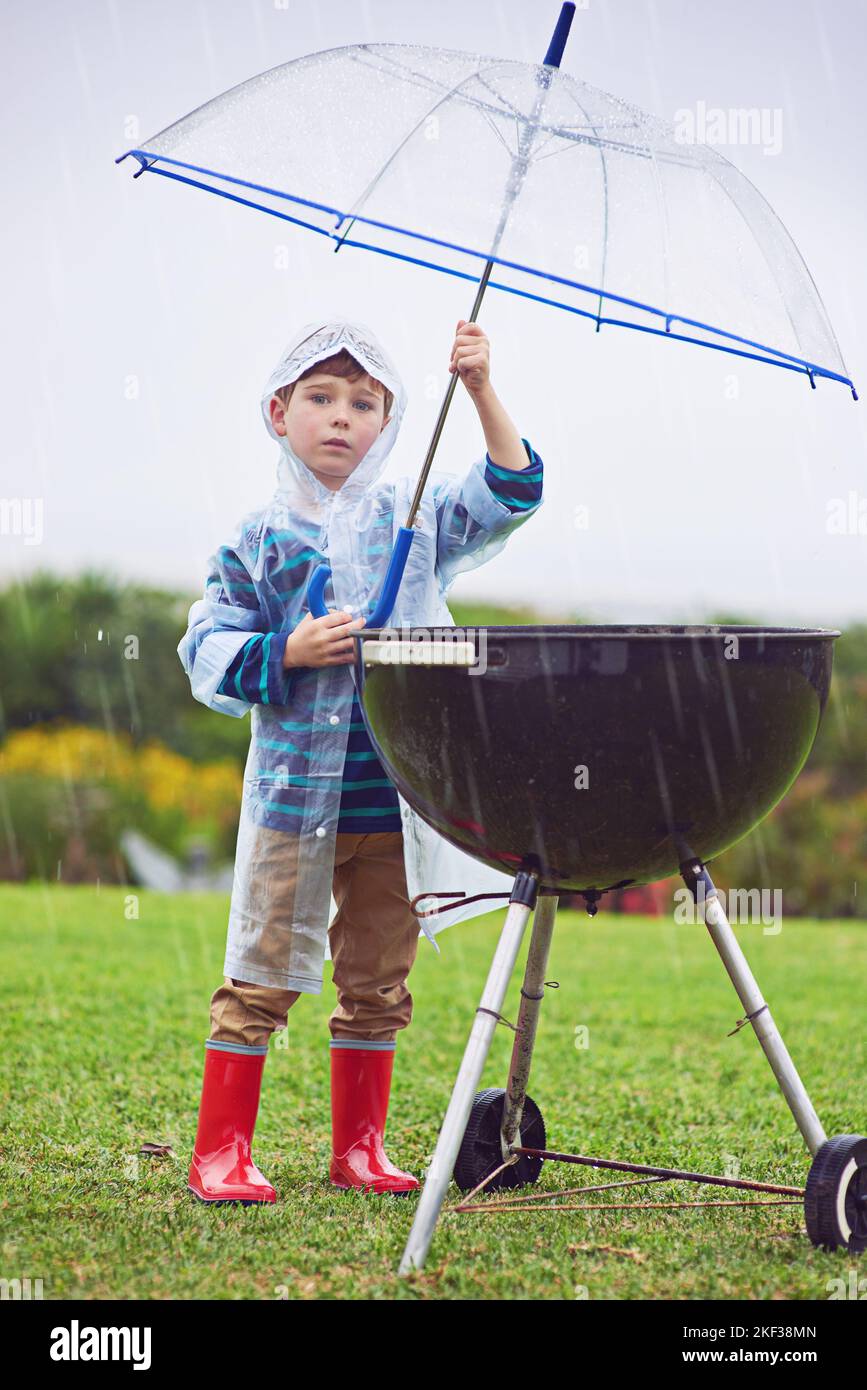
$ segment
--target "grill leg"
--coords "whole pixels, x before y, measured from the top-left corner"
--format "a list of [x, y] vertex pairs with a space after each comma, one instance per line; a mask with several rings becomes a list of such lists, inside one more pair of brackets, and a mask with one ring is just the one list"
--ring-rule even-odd
[[536, 875], [521, 871], [516, 878], [510, 903], [433, 1155], [398, 1271], [401, 1275], [423, 1268], [482, 1074], [496, 1023], [515, 964], [526, 925], [537, 898], [538, 880]]
[[506, 1091], [501, 1134], [503, 1162], [510, 1157], [511, 1146], [517, 1142], [527, 1088], [544, 987], [548, 959], [555, 923], [558, 898], [552, 895], [542, 895], [538, 899], [521, 993], [521, 999]]
[[[705, 923], [737, 992], [746, 1014], [763, 1049], [810, 1152], [814, 1156], [827, 1137], [754, 977], [733, 930], [727, 918], [710, 875], [698, 859], [681, 863], [681, 875], [703, 912]], [[700, 902], [699, 884], [703, 884], [704, 902]]]

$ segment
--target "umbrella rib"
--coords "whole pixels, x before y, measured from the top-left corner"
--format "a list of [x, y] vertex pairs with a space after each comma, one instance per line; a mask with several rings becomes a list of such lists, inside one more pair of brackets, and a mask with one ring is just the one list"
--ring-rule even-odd
[[664, 188], [658, 164], [653, 150], [648, 143], [647, 149], [650, 160], [653, 182], [660, 213], [662, 228], [663, 297], [666, 302], [670, 302], [669, 247], [669, 235], [668, 212]]
[[486, 107], [480, 104], [478, 108], [495, 135], [502, 145], [511, 159], [514, 157], [514, 153], [501, 133], [497, 128]]
[[347, 213], [343, 215], [337, 225], [351, 217], [349, 225], [337, 248], [342, 243], [355, 221], [359, 211], [402, 150], [424, 122], [445, 102], [458, 91], [461, 86], [478, 76], [478, 72], [473, 72], [459, 82], [455, 88], [441, 96], [427, 112], [418, 120], [416, 124], [404, 137]]
[[[597, 146], [600, 155], [604, 194], [603, 239], [602, 261], [600, 272], [599, 299], [597, 309], [597, 332], [599, 331], [607, 265], [609, 229], [609, 188], [607, 163], [601, 141]], [[596, 135], [596, 127], [592, 120], [575, 93], [569, 88], [570, 96], [585, 120]]]
[[[758, 248], [768, 269], [788, 319], [799, 351], [803, 352], [800, 335], [793, 319], [789, 305], [778, 280], [775, 269], [768, 257], [761, 240], [754, 231], [750, 221], [738, 202], [727, 189], [709, 160], [705, 166], [711, 176], [734, 207], [746, 226], [754, 243]], [[845, 369], [845, 364], [821, 297], [803, 258], [783, 222], [766, 203], [772, 216], [782, 229], [812, 286], [817, 301], [821, 307], [832, 341], [837, 351], [838, 359]], [[725, 164], [736, 173], [763, 202], [767, 203], [757, 188], [737, 167], [716, 151], [713, 151], [716, 162]]]
[[[419, 87], [428, 92], [444, 92], [448, 95], [454, 94], [457, 88], [449, 90], [447, 84], [427, 75], [405, 67], [387, 54], [380, 55], [391, 64], [390, 68], [377, 69], [408, 83]], [[380, 56], [379, 50], [370, 45], [361, 45], [360, 47], [368, 56]], [[365, 63], [359, 55], [353, 51], [350, 55], [353, 61], [357, 62], [360, 66], [375, 67], [373, 63]], [[418, 78], [419, 82], [413, 82], [412, 77]], [[479, 62], [481, 55], [475, 55]]]
[[515, 117], [516, 121], [523, 119], [526, 122], [529, 118], [524, 113], [504, 96], [487, 80], [480, 75], [479, 80], [482, 86], [486, 88], [495, 98], [499, 99], [503, 106]]
[[[372, 57], [376, 57], [390, 64], [393, 75], [399, 75], [408, 82], [412, 78], [420, 79], [418, 84], [426, 89], [438, 89], [442, 91], [449, 91], [447, 83], [431, 75], [403, 65], [384, 50], [391, 48], [413, 48], [413, 45], [377, 45], [363, 44], [349, 50], [349, 56], [361, 65], [365, 66], [358, 54], [362, 52]], [[441, 50], [452, 56], [473, 60], [477, 64], [475, 71], [479, 71], [483, 63], [500, 65], [507, 60], [493, 60], [483, 54], [474, 54], [457, 50]], [[340, 53], [346, 50], [335, 50]]]
[[[586, 142], [579, 140], [567, 140], [564, 144], [544, 155], [538, 154], [533, 154], [533, 163], [537, 162], [541, 159], [548, 158], [555, 154], [566, 152], [574, 148], [578, 148]], [[542, 142], [539, 148], [541, 150], [554, 139], [563, 139], [560, 131], [550, 131]]]

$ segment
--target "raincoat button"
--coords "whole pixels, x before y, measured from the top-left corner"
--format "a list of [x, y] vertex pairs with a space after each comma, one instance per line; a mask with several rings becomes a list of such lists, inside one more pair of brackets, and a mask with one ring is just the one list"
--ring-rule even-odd
[[315, 834], [317, 838], [323, 838], [326, 834], [326, 830], [322, 825], [316, 829]]
[[329, 716], [329, 722], [331, 725], [335, 725], [339, 723], [339, 717], [335, 715]]

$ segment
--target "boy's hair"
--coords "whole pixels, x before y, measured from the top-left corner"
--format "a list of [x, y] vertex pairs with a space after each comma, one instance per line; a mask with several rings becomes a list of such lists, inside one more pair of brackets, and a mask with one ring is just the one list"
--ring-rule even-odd
[[390, 416], [394, 401], [393, 393], [386, 389], [383, 383], [372, 377], [366, 371], [344, 347], [338, 353], [317, 363], [305, 370], [295, 382], [280, 388], [274, 392], [285, 408], [288, 406], [295, 388], [299, 383], [316, 372], [320, 372], [354, 381], [365, 375], [372, 388], [384, 394], [384, 418]]

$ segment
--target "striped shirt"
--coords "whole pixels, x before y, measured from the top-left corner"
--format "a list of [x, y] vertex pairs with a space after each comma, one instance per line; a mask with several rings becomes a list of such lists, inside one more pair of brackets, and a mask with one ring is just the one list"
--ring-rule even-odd
[[[354, 694], [343, 773], [337, 832], [361, 834], [401, 830], [402, 825], [397, 794], [374, 750], [364, 724], [358, 698]], [[241, 648], [227, 669], [218, 689], [220, 693], [255, 703], [288, 705], [298, 673], [282, 666], [285, 636], [270, 633], [255, 635]], [[513, 512], [529, 509], [539, 504], [542, 496], [543, 462], [526, 440], [522, 440], [530, 461], [523, 470], [508, 470], [495, 465], [487, 453], [484, 478], [493, 496]]]

